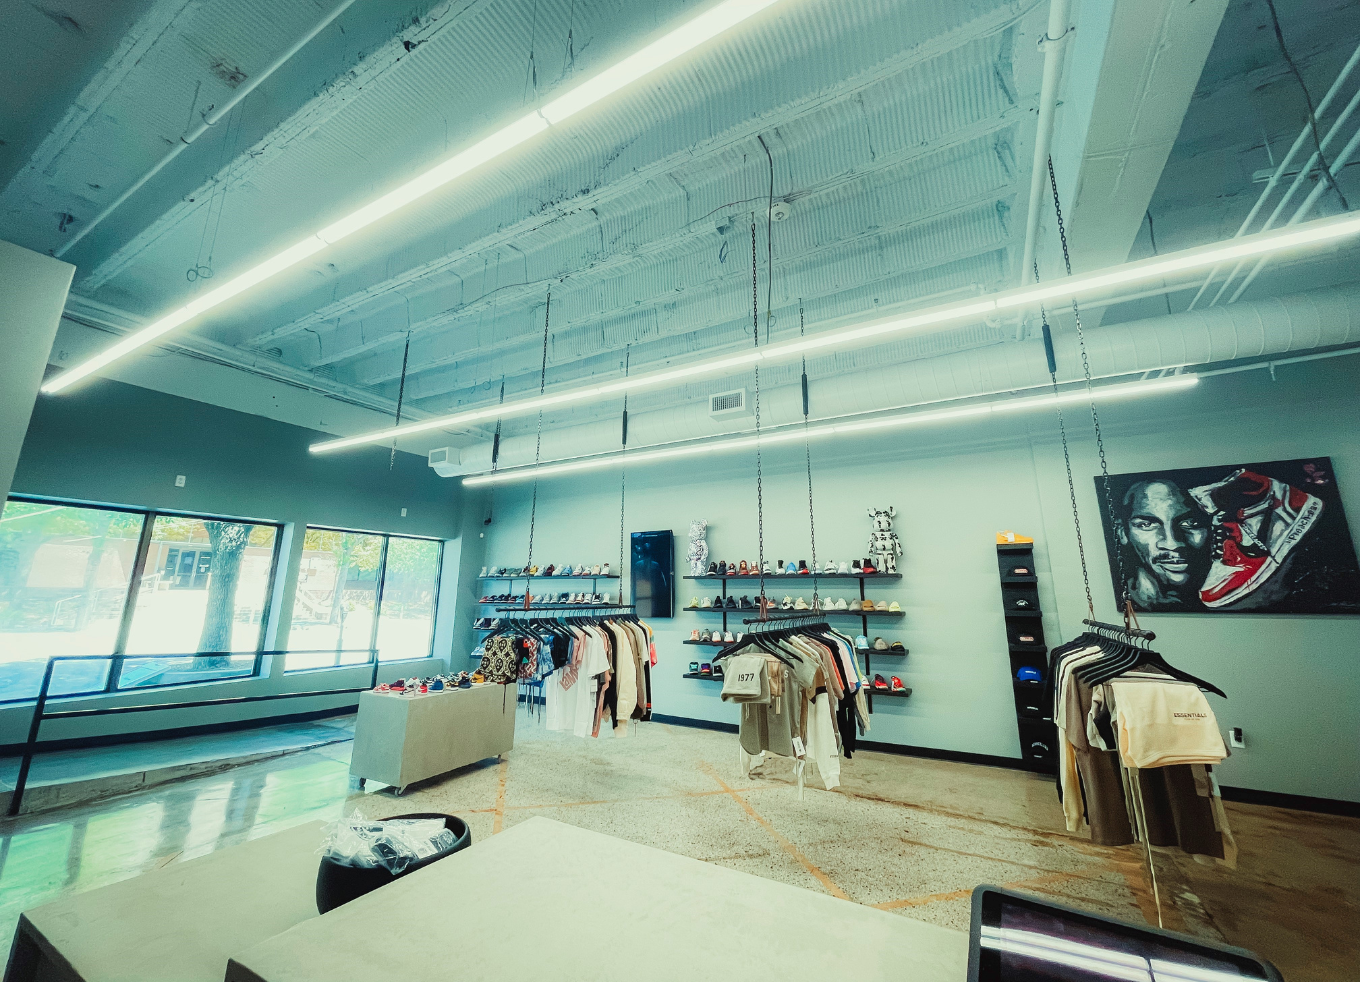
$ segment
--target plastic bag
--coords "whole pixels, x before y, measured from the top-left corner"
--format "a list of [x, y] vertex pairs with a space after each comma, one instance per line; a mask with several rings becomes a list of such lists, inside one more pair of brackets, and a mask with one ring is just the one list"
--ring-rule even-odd
[[320, 851], [322, 855], [341, 865], [362, 868], [382, 867], [395, 875], [403, 872], [410, 864], [447, 851], [455, 844], [456, 838], [441, 819], [406, 819], [368, 820], [357, 810], [349, 816], [329, 825]]

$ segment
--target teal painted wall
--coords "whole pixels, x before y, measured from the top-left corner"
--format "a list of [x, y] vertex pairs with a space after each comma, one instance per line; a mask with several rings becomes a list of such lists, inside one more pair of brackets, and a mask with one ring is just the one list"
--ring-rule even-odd
[[[64, 395], [37, 399], [10, 492], [285, 523], [285, 544], [294, 530], [296, 547], [307, 524], [436, 537], [446, 541], [446, 554], [456, 570], [460, 554], [463, 513], [461, 485], [437, 478], [423, 457], [399, 452], [392, 468], [390, 448], [363, 448], [332, 455], [314, 456], [306, 448], [326, 434], [113, 381], [99, 380]], [[160, 712], [82, 722], [49, 724], [42, 735], [52, 739], [144, 729], [169, 728], [315, 710], [354, 701], [350, 698], [302, 699], [220, 709]], [[285, 675], [279, 662], [265, 678], [212, 684], [212, 698], [365, 685], [370, 674], [367, 668]], [[276, 577], [276, 621], [269, 630], [273, 648], [286, 649], [293, 590], [302, 552], [295, 547], [286, 550]], [[0, 709], [0, 743], [21, 742], [28, 726], [29, 708]], [[137, 693], [106, 698], [103, 704], [173, 700], [172, 694]], [[426, 659], [399, 663], [403, 674], [430, 674], [444, 663]], [[447, 655], [451, 625], [439, 624], [435, 650]], [[444, 584], [450, 589], [447, 606], [441, 594], [441, 617], [452, 619], [455, 584]], [[186, 487], [174, 487], [176, 475], [186, 475]]]
[[[872, 631], [911, 648], [908, 659], [876, 658], [873, 670], [900, 676], [915, 692], [908, 700], [876, 700], [869, 740], [1013, 757], [1019, 757], [993, 535], [1007, 528], [1034, 536], [1046, 635], [1051, 645], [1076, 635], [1087, 612], [1055, 417], [1042, 413], [982, 425], [971, 421], [932, 430], [900, 431], [869, 440], [812, 444], [818, 556], [840, 560], [865, 555], [870, 506], [897, 506], [896, 530], [906, 548], [899, 585], [874, 584], [869, 595], [901, 601], [907, 616], [895, 626], [871, 621]], [[1360, 617], [1240, 615], [1150, 615], [1144, 618], [1170, 662], [1221, 685], [1230, 699], [1210, 697], [1222, 728], [1242, 726], [1248, 742], [1221, 768], [1222, 783], [1243, 788], [1360, 801]], [[1360, 358], [1341, 358], [1262, 371], [1207, 379], [1191, 393], [1103, 406], [1101, 412], [1112, 473], [1331, 455], [1355, 537], [1360, 526]], [[749, 453], [635, 467], [627, 477], [628, 530], [673, 529], [682, 574], [690, 519], [707, 518], [712, 559], [755, 559], [757, 526], [754, 461]], [[618, 562], [619, 476], [617, 472], [543, 481], [539, 489], [534, 562]], [[693, 628], [717, 624], [715, 615], [684, 613], [656, 623], [660, 664], [653, 675], [656, 712], [697, 719], [735, 721], [736, 713], [719, 701], [717, 684], [680, 678], [688, 663], [713, 650], [680, 644]], [[809, 556], [807, 490], [802, 447], [785, 445], [764, 454], [764, 527], [767, 559]], [[1089, 412], [1071, 408], [1067, 417], [1097, 616], [1110, 621], [1116, 616], [1092, 477], [1099, 472]], [[507, 566], [525, 562], [530, 487], [497, 488], [485, 541], [485, 562]], [[705, 591], [692, 581], [678, 581], [677, 605]], [[801, 579], [797, 589], [776, 582], [769, 592], [810, 595], [810, 584]], [[829, 588], [831, 596], [851, 594], [848, 583]]]

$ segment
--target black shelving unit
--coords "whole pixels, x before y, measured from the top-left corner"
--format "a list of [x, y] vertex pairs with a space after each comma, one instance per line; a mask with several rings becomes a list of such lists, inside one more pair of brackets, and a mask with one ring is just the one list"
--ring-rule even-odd
[[[997, 545], [998, 567], [1006, 627], [1010, 674], [1022, 755], [1027, 766], [1034, 770], [1051, 773], [1056, 770], [1057, 732], [1045, 697], [1047, 686], [1047, 648], [1044, 637], [1032, 543], [1004, 543]], [[1023, 668], [1036, 669], [1040, 678], [1034, 681], [1021, 681], [1016, 674]]]

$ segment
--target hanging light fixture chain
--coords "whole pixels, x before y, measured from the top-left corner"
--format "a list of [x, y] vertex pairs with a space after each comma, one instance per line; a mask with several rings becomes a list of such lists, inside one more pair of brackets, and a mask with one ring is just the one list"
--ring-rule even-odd
[[[813, 589], [813, 610], [817, 611], [819, 603], [819, 570], [815, 538], [815, 514], [813, 500], [813, 483], [810, 452], [809, 393], [805, 354], [802, 359], [802, 376], [803, 416], [805, 432], [805, 456], [808, 484], [809, 519]], [[800, 338], [805, 337], [805, 322], [803, 301], [800, 297], [799, 304], [800, 328]]]
[[[618, 575], [620, 580], [619, 595], [619, 604], [625, 604], [627, 599], [624, 593], [624, 575], [625, 543], [626, 467], [625, 462], [627, 446], [628, 406], [628, 395], [625, 391], [623, 403], [622, 442], [620, 477], [620, 537]], [[630, 344], [625, 350], [625, 378], [629, 376], [630, 358]]]
[[[767, 601], [765, 592], [763, 526], [763, 494], [762, 463], [760, 441], [761, 416], [760, 397], [760, 373], [758, 363], [754, 370], [754, 396], [756, 451], [758, 533], [758, 564], [760, 568], [760, 618], [765, 617]], [[758, 272], [757, 227], [753, 215], [751, 225], [751, 242], [753, 297], [753, 346], [759, 348], [760, 337], [758, 305]]]
[[[405, 343], [399, 389], [399, 393], [396, 410], [395, 426], [400, 428], [404, 397], [404, 389], [406, 383], [411, 335], [408, 327]], [[397, 446], [396, 438], [394, 436], [389, 463], [389, 472], [394, 469]]]
[[[551, 292], [548, 292], [545, 307], [545, 326], [543, 339], [540, 381], [540, 397], [544, 393], [546, 385], [546, 365], [548, 350], [551, 298]], [[536, 510], [539, 482], [536, 474], [533, 487], [528, 545], [528, 558], [525, 569], [527, 575], [532, 563], [536, 518]], [[536, 447], [534, 467], [536, 473], [540, 463], [543, 422], [543, 410], [541, 405], [538, 414]], [[529, 588], [529, 581], [526, 580], [525, 609], [529, 609], [531, 601], [531, 592]]]
[[[1103, 490], [1107, 514], [1112, 523], [1115, 517], [1108, 467], [1101, 428], [1093, 393], [1092, 378], [1077, 301], [1073, 297], [1072, 306], [1087, 391], [1091, 398], [1091, 412], [1101, 470]], [[1062, 215], [1053, 162], [1050, 155], [1048, 159], [1048, 170], [1066, 271], [1068, 276], [1072, 276], [1072, 270], [1068, 242]], [[1116, 544], [1115, 553], [1119, 579], [1119, 594], [1116, 598], [1117, 604], [1121, 609], [1127, 606], [1128, 591], [1122, 550]]]

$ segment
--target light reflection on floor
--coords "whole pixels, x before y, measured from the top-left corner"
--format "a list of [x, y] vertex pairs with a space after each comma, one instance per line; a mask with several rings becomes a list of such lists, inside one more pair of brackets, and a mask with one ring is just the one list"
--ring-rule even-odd
[[347, 743], [250, 765], [208, 778], [176, 783], [124, 799], [25, 818], [0, 831], [0, 958], [6, 958], [20, 912], [70, 892], [79, 892], [116, 882], [180, 859], [188, 859], [308, 821], [333, 819], [341, 815], [349, 787]]

